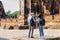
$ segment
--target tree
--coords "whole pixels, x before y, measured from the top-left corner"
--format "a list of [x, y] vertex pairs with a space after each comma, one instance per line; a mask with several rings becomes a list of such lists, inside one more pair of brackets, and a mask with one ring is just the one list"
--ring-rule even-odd
[[19, 11], [16, 11], [12, 13], [12, 17], [13, 15], [16, 19], [17, 18], [18, 12]]
[[18, 12], [19, 11], [14, 11], [12, 14], [10, 10], [5, 14], [9, 17], [16, 18], [17, 18]]
[[11, 11], [9, 9], [7, 13], [6, 11], [6, 15], [9, 16], [11, 15]]

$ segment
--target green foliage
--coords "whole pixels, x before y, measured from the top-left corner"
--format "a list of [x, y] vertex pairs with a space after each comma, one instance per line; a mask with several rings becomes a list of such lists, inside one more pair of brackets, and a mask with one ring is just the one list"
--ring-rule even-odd
[[15, 16], [15, 18], [18, 14], [18, 11], [16, 11], [12, 13], [10, 12], [12, 11], [8, 11], [6, 14], [6, 15], [11, 16]]
[[9, 10], [10, 11], [6, 12], [6, 15], [10, 16], [11, 15], [11, 11]]
[[12, 13], [11, 16], [17, 16], [18, 15], [18, 11], [16, 11]]

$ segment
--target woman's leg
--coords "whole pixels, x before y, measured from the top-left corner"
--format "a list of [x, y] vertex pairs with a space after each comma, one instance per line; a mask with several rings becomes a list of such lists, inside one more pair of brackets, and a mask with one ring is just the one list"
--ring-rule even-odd
[[38, 26], [39, 28], [39, 34], [41, 37], [41, 30], [40, 26]]
[[43, 27], [41, 26], [39, 26], [39, 31], [40, 37], [43, 37], [44, 36]]
[[44, 36], [43, 27], [41, 27], [41, 36]]

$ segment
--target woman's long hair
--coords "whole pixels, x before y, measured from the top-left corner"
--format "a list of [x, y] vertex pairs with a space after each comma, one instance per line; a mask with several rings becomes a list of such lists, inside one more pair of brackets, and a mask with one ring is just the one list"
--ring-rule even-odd
[[43, 15], [39, 14], [38, 18], [39, 16], [39, 18], [43, 18]]

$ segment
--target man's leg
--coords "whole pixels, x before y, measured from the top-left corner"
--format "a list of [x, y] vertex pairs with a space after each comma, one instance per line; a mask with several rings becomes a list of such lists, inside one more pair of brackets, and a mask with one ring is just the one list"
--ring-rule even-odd
[[31, 30], [32, 28], [31, 33], [31, 38], [35, 38], [33, 36], [34, 29], [34, 25], [33, 27], [32, 25]]
[[30, 39], [31, 28], [31, 26], [29, 26], [29, 32], [28, 36]]

